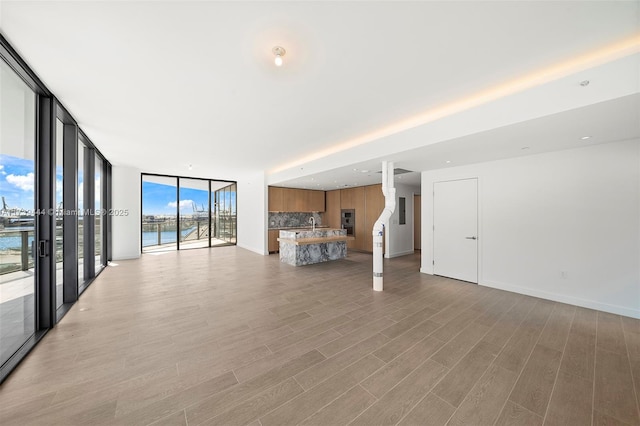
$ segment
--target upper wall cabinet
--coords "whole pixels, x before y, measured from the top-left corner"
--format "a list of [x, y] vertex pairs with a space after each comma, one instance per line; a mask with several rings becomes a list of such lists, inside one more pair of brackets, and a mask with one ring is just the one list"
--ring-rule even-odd
[[306, 192], [310, 193], [309, 198], [309, 205], [310, 211], [315, 212], [325, 212], [325, 191], [310, 190]]
[[271, 212], [279, 212], [283, 211], [284, 203], [284, 188], [278, 187], [273, 187], [269, 186], [268, 189], [268, 210]]
[[269, 187], [269, 199], [268, 204], [270, 212], [325, 212], [325, 191], [275, 187]]

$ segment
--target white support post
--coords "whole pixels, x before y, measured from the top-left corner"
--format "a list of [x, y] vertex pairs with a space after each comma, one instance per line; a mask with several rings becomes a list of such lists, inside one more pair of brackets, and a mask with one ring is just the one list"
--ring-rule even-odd
[[385, 198], [385, 206], [383, 211], [380, 216], [374, 224], [372, 233], [373, 237], [373, 287], [374, 291], [383, 291], [383, 241], [384, 229], [388, 224], [389, 219], [394, 211], [396, 203], [395, 199], [394, 176], [394, 167], [393, 162], [388, 163], [384, 160], [382, 163], [382, 191]]

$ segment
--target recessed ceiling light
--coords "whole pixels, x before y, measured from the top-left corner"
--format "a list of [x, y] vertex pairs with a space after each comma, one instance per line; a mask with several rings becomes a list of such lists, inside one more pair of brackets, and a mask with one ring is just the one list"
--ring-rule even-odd
[[447, 165], [448, 164], [452, 162], [449, 160], [446, 161]]
[[353, 168], [353, 171], [357, 171], [358, 169], [357, 168]]
[[591, 138], [591, 136], [585, 136], [581, 137], [581, 140], [586, 140]]
[[370, 170], [366, 170], [362, 169], [364, 170], [359, 170], [363, 173], [368, 173], [369, 171]]

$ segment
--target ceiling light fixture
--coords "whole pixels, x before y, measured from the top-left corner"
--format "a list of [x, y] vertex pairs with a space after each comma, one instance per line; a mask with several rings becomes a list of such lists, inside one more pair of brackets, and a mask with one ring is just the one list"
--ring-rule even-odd
[[585, 136], [581, 137], [581, 140], [586, 140], [591, 138], [591, 136]]
[[273, 54], [275, 55], [275, 59], [274, 61], [276, 66], [280, 67], [283, 63], [283, 61], [282, 57], [286, 54], [286, 50], [282, 47], [278, 46], [275, 46], [272, 50]]
[[449, 160], [446, 161], [447, 165], [448, 164], [452, 162]]

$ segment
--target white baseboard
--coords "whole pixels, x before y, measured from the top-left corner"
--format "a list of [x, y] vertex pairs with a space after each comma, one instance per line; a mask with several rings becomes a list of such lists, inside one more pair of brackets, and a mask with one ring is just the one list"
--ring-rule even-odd
[[116, 261], [128, 260], [132, 260], [139, 259], [141, 256], [142, 255], [138, 253], [137, 255], [127, 255], [115, 257], [114, 256], [112, 260], [118, 262]]
[[384, 257], [390, 258], [392, 258], [404, 256], [411, 254], [414, 254], [414, 250], [409, 250], [407, 251], [391, 254], [390, 253], [388, 257], [386, 256]]
[[265, 249], [259, 250], [253, 247], [246, 246], [242, 244], [237, 244], [237, 247], [239, 247], [258, 254], [266, 256], [269, 255], [268, 251], [264, 250]]
[[596, 301], [560, 294], [548, 292], [530, 288], [492, 281], [484, 281], [478, 284], [480, 285], [536, 297], [554, 301], [602, 311], [633, 318], [640, 319], [640, 310], [630, 308], [621, 306], [608, 304]]

